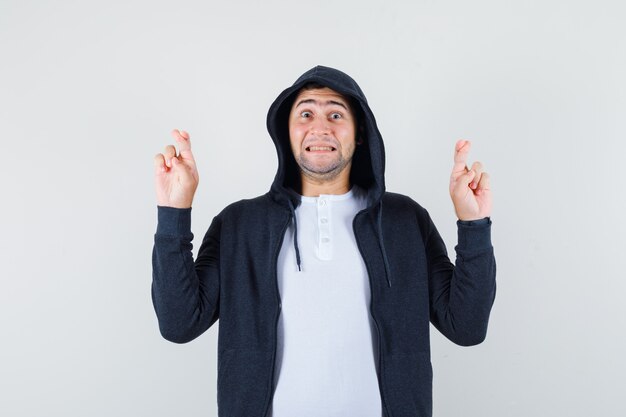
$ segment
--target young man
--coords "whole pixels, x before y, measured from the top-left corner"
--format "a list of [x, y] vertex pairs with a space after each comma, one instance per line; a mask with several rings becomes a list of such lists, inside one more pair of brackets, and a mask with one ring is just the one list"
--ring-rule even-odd
[[282, 92], [270, 108], [266, 124], [278, 152], [279, 166], [270, 190], [263, 196], [230, 204], [212, 220], [194, 263], [191, 250], [190, 210], [199, 179], [187, 132], [173, 132], [181, 153], [171, 145], [155, 157], [158, 218], [153, 255], [153, 300], [163, 338], [180, 344], [195, 339], [220, 318], [218, 345], [218, 415], [234, 417], [337, 416], [408, 417], [432, 415], [432, 374], [429, 337], [429, 321], [450, 340], [465, 347], [483, 342], [495, 293], [495, 262], [490, 237], [491, 194], [488, 177], [479, 161], [467, 168], [468, 141], [457, 141], [449, 189], [458, 219], [457, 265], [450, 263], [444, 243], [425, 209], [408, 197], [385, 191], [383, 141], [363, 92], [351, 77], [335, 69], [318, 66], [304, 73], [293, 85]]

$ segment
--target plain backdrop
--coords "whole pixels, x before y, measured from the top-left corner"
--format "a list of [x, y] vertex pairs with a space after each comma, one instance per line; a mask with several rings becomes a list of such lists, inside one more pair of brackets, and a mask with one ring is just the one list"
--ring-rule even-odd
[[231, 202], [267, 192], [276, 171], [276, 153], [265, 127], [266, 112], [273, 99], [302, 73], [317, 64], [343, 69], [360, 83], [377, 118], [387, 148], [387, 189], [409, 195], [429, 210], [454, 259], [456, 219], [447, 190], [454, 144], [461, 137], [474, 142], [469, 161], [480, 160], [491, 175], [494, 204], [492, 236], [498, 267], [498, 291], [485, 343], [471, 348], [456, 347], [432, 328], [432, 357], [434, 369], [434, 413], [436, 417], [623, 416], [626, 367], [624, 241], [624, 165], [626, 149], [626, 7], [622, 1], [325, 1], [34, 1], [0, 0], [1, 267], [0, 290], [0, 416], [215, 416], [218, 323], [194, 341], [181, 346], [161, 339], [150, 297], [152, 248], [157, 214], [153, 178], [153, 157], [170, 142], [173, 127], [189, 131], [201, 178], [193, 207], [194, 256], [213, 216]]

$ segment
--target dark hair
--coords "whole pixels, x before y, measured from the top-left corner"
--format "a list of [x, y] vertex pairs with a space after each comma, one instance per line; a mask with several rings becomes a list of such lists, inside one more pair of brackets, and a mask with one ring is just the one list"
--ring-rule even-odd
[[315, 82], [312, 81], [305, 84], [301, 87], [300, 91], [304, 90], [321, 89], [322, 89], [327, 87], [319, 83]]

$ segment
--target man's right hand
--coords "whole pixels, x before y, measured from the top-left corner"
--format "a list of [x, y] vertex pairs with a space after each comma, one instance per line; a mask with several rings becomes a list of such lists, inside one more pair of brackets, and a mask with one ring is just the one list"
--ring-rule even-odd
[[176, 148], [172, 145], [166, 146], [163, 154], [159, 153], [154, 157], [155, 173], [155, 180], [157, 199], [157, 205], [179, 208], [190, 208], [192, 205], [193, 198], [199, 182], [199, 177], [194, 158], [192, 154], [189, 133], [175, 129], [171, 133], [178, 145], [179, 153], [177, 157]]

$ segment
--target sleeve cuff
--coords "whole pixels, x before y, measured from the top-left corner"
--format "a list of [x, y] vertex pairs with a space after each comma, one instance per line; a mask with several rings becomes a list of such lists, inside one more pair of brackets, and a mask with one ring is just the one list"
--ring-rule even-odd
[[466, 249], [487, 249], [492, 248], [491, 235], [491, 225], [492, 223], [490, 217], [486, 217], [482, 219], [467, 221], [457, 220], [458, 234], [458, 242], [459, 248]]
[[173, 207], [163, 206], [157, 206], [158, 212], [158, 221], [156, 233], [157, 235], [178, 236], [187, 236], [191, 234], [191, 207], [182, 209]]

